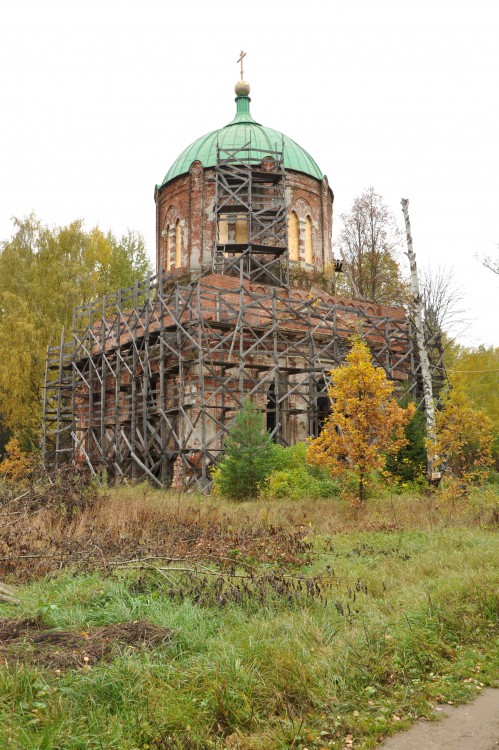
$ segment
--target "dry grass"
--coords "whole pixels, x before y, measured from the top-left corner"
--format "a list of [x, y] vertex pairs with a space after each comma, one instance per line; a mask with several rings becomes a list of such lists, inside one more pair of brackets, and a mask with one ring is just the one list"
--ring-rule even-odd
[[175, 559], [210, 560], [220, 563], [234, 553], [262, 562], [278, 560], [285, 564], [302, 564], [307, 561], [308, 541], [314, 536], [353, 531], [398, 531], [416, 529], [426, 531], [457, 526], [468, 527], [497, 523], [497, 496], [486, 492], [469, 502], [441, 503], [436, 495], [383, 495], [358, 508], [336, 498], [317, 500], [232, 503], [218, 498], [158, 491], [145, 484], [111, 489], [104, 492], [67, 476], [54, 485], [21, 493], [21, 497], [0, 495], [0, 580], [12, 577], [22, 581], [72, 566], [82, 570], [105, 567], [118, 560], [159, 556]]
[[250, 556], [259, 562], [279, 560], [287, 564], [304, 563], [309, 545], [303, 541], [305, 529], [264, 521], [247, 513], [232, 517], [228, 510], [187, 498], [154, 492], [146, 486], [100, 494], [90, 493], [86, 501], [69, 508], [52, 494], [46, 502], [34, 502], [25, 497], [9, 503], [0, 519], [0, 579], [14, 577], [21, 582], [71, 566], [81, 570], [104, 569], [122, 560], [158, 557], [169, 559], [210, 560], [221, 563], [237, 550], [239, 555]]
[[[484, 490], [465, 502], [441, 504], [435, 496], [383, 494], [357, 509], [332, 497], [330, 501], [228, 503], [219, 499], [158, 492], [145, 485], [103, 491], [63, 478], [56, 484], [29, 490], [23, 498], [0, 494], [0, 574], [30, 582], [17, 588], [19, 604], [1, 603], [0, 653], [0, 746], [16, 750], [135, 750], [139, 748], [281, 750], [373, 748], [381, 738], [420, 716], [430, 716], [433, 702], [468, 700], [498, 677], [497, 535], [492, 527], [497, 509], [492, 491]], [[141, 640], [145, 622], [160, 639], [152, 648]], [[187, 561], [169, 565], [160, 560], [146, 565], [143, 558], [156, 555]], [[132, 572], [115, 561], [139, 558]]]

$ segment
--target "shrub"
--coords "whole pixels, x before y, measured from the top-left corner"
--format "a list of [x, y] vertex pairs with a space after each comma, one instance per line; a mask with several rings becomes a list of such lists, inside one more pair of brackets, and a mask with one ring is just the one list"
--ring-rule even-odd
[[31, 462], [29, 456], [22, 449], [19, 440], [13, 437], [8, 442], [5, 447], [5, 456], [0, 464], [0, 477], [4, 478], [7, 482], [13, 483], [19, 483], [28, 479], [31, 469]]
[[286, 498], [293, 500], [299, 500], [305, 498], [319, 499], [338, 495], [340, 490], [338, 482], [330, 477], [328, 471], [320, 467], [313, 467], [306, 463], [307, 446], [304, 442], [290, 447], [274, 446], [274, 452], [273, 457], [274, 467], [260, 488], [260, 496], [270, 499]]
[[[426, 430], [425, 415], [422, 410], [417, 410], [414, 415], [404, 428], [404, 432], [407, 442], [396, 454], [387, 456], [386, 467], [387, 471], [395, 477], [399, 479], [401, 484], [414, 483], [418, 487], [424, 486], [427, 458], [425, 442], [426, 438]], [[406, 407], [408, 403], [403, 403], [402, 406]]]

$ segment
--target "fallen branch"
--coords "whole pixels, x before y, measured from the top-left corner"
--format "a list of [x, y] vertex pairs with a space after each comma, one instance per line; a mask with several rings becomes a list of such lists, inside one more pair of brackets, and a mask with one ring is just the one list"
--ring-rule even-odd
[[0, 601], [7, 603], [19, 605], [20, 601], [13, 595], [16, 593], [14, 588], [0, 582]]
[[[166, 577], [171, 573], [201, 575], [208, 575], [216, 578], [249, 580], [253, 582], [267, 579], [272, 573], [271, 569], [256, 573], [236, 573], [232, 571], [223, 571], [203, 566], [181, 567], [166, 567], [149, 564], [148, 559], [161, 559], [161, 557], [115, 561], [108, 562], [108, 567], [116, 569], [154, 571]], [[341, 582], [336, 577], [334, 573], [326, 576], [308, 576], [285, 573], [273, 571], [280, 579], [305, 583], [309, 582], [340, 586]], [[180, 558], [164, 558], [165, 562], [178, 562], [185, 561]]]

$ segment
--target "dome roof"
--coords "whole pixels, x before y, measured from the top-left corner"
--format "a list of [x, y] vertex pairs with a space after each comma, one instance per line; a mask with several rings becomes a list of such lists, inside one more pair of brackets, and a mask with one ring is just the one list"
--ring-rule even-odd
[[180, 154], [168, 171], [159, 188], [171, 180], [188, 172], [192, 163], [197, 160], [206, 168], [215, 166], [217, 157], [217, 145], [223, 148], [232, 149], [241, 148], [251, 140], [251, 145], [256, 149], [280, 150], [282, 143], [284, 152], [284, 168], [304, 173], [322, 181], [323, 175], [317, 164], [309, 154], [293, 140], [280, 132], [263, 126], [255, 121], [251, 115], [249, 104], [251, 100], [248, 95], [236, 96], [237, 111], [234, 119], [224, 127], [213, 131], [197, 139]]

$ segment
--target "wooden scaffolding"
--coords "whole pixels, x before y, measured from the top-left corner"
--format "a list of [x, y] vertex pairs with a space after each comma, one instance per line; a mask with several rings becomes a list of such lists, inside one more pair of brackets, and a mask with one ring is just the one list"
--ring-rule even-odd
[[243, 282], [217, 274], [183, 285], [161, 274], [104, 298], [99, 306], [92, 304], [75, 309], [73, 340], [48, 349], [43, 448], [45, 465], [55, 468], [68, 458], [86, 466], [97, 476], [104, 470], [112, 477], [148, 478], [163, 488], [175, 480], [177, 486], [195, 485], [205, 490], [210, 484], [210, 472], [223, 450], [223, 439], [245, 397], [252, 397], [266, 415], [267, 425], [277, 442], [288, 444], [317, 433], [325, 413], [324, 400], [331, 370], [345, 359], [351, 335], [361, 328], [376, 361], [398, 383], [411, 382], [414, 360], [407, 318], [376, 315], [362, 307], [333, 302], [326, 294], [312, 298], [305, 292]]
[[217, 147], [217, 163], [215, 169], [216, 193], [215, 213], [217, 225], [217, 239], [213, 262], [213, 271], [275, 286], [287, 286], [289, 282], [287, 239], [287, 221], [285, 199], [285, 184], [286, 180], [283, 151], [276, 148], [263, 150], [253, 147], [250, 139], [243, 147], [235, 149]]
[[215, 170], [217, 238], [211, 270], [185, 285], [174, 275], [159, 274], [74, 311], [72, 338], [48, 349], [44, 406], [43, 457], [48, 469], [68, 460], [87, 466], [95, 476], [147, 478], [159, 486], [210, 488], [212, 470], [221, 455], [226, 434], [245, 397], [251, 397], [262, 411], [274, 441], [287, 445], [317, 434], [328, 410], [327, 390], [331, 370], [343, 362], [352, 334], [361, 330], [372, 351], [374, 362], [384, 368], [390, 378], [415, 388], [416, 365], [409, 323], [403, 310], [338, 299], [323, 293], [289, 289], [284, 161], [282, 149], [259, 151], [249, 142], [237, 150], [219, 148]]

